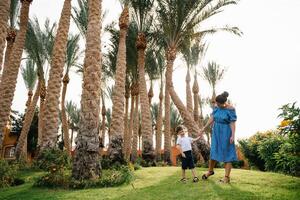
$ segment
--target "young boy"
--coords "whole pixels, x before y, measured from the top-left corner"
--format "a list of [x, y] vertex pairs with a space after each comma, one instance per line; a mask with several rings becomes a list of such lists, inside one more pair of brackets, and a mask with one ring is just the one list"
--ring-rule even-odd
[[182, 166], [182, 177], [181, 181], [184, 182], [186, 182], [186, 176], [185, 171], [187, 168], [191, 169], [193, 177], [193, 182], [198, 182], [199, 180], [197, 176], [196, 175], [195, 169], [192, 152], [192, 142], [197, 141], [201, 136], [198, 137], [193, 139], [193, 138], [186, 136], [184, 130], [182, 126], [178, 126], [177, 128], [176, 126], [176, 133], [178, 136], [177, 143], [176, 141], [177, 146], [176, 146], [178, 150], [179, 150], [181, 154]]

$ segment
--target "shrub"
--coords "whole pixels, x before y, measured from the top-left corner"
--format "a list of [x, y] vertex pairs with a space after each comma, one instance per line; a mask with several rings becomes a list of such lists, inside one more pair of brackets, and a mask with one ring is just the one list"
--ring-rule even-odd
[[279, 150], [278, 153], [275, 153], [274, 156], [276, 163], [276, 170], [279, 171], [284, 172], [282, 173], [289, 174], [295, 176], [300, 176], [300, 158], [296, 151], [297, 147], [295, 141], [296, 140], [288, 139], [286, 142], [281, 145]]
[[58, 166], [54, 165], [49, 169], [49, 172], [41, 177], [40, 177], [35, 181], [34, 186], [38, 187], [57, 188], [67, 188], [69, 183], [69, 177], [66, 175], [65, 174], [63, 168], [59, 168]]
[[56, 166], [60, 168], [64, 167], [66, 168], [70, 168], [71, 166], [71, 161], [70, 157], [66, 151], [63, 151], [57, 148], [51, 148], [53, 149], [48, 149], [41, 152], [37, 159], [34, 163], [34, 166], [40, 169], [48, 171], [54, 166]]
[[241, 149], [242, 152], [249, 162], [250, 166], [253, 167], [253, 166], [258, 168], [260, 170], [264, 171], [265, 169], [265, 161], [259, 156], [259, 152], [258, 149], [264, 139], [269, 138], [270, 138], [275, 134], [274, 131], [269, 131], [262, 133], [263, 132], [259, 132], [254, 135], [248, 139], [240, 140], [239, 142]]
[[233, 169], [234, 168], [238, 168], [239, 169], [243, 167], [244, 165], [244, 161], [243, 160], [240, 160], [232, 162]]
[[279, 150], [281, 145], [284, 141], [284, 139], [282, 136], [275, 134], [271, 137], [263, 139], [259, 147], [258, 148], [259, 157], [264, 161], [265, 170], [270, 171], [276, 171], [276, 165], [275, 152], [276, 154]]
[[9, 164], [6, 160], [0, 159], [0, 188], [4, 187], [8, 187], [13, 185], [15, 180], [16, 180], [18, 167], [16, 166], [18, 165], [9, 165]]

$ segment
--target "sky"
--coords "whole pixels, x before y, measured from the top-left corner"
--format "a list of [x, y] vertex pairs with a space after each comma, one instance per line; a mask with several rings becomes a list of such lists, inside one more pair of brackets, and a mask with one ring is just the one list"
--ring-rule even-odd
[[[215, 61], [226, 69], [225, 78], [217, 85], [217, 94], [228, 91], [230, 95], [229, 99], [234, 103], [238, 117], [236, 133], [236, 139], [246, 138], [260, 131], [275, 129], [282, 119], [277, 118], [279, 112], [278, 108], [287, 103], [300, 102], [300, 58], [300, 28], [299, 24], [300, 14], [300, 0], [241, 0], [238, 5], [227, 7], [224, 12], [205, 23], [203, 27], [220, 27], [226, 25], [238, 26], [243, 31], [243, 37], [238, 37], [228, 33], [219, 33], [205, 39], [210, 44], [202, 64], [197, 67], [197, 71], [201, 73], [202, 67], [206, 65], [208, 61]], [[48, 18], [53, 22], [58, 22], [64, 0], [41, 0], [37, 0], [32, 3], [30, 10], [30, 17], [37, 16], [41, 24]], [[184, 103], [185, 101], [185, 81], [186, 67], [179, 55], [174, 67], [173, 81], [175, 89]], [[71, 100], [80, 105], [81, 89], [81, 77], [72, 71], [66, 100]], [[24, 111], [27, 98], [26, 87], [19, 73], [18, 81], [12, 108], [19, 111]], [[121, 10], [118, 0], [103, 0], [103, 8], [108, 12], [103, 25], [118, 20]], [[202, 78], [198, 76], [201, 97], [211, 97], [211, 88]], [[154, 86], [155, 95], [153, 101], [158, 101], [158, 81]], [[77, 33], [78, 31], [72, 21], [70, 32]], [[101, 39], [104, 46], [107, 42], [108, 36]], [[210, 109], [206, 109], [205, 113], [210, 113]], [[78, 2], [73, 0], [74, 5]]]

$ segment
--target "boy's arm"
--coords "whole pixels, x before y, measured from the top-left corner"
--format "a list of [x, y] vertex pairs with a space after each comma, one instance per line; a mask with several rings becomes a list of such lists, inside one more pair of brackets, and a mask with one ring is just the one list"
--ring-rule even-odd
[[197, 136], [199, 137], [193, 138], [192, 137], [192, 142], [194, 142], [198, 140], [203, 136], [201, 135]]
[[181, 155], [181, 156], [185, 158], [186, 157], [182, 150], [181, 146], [178, 144], [177, 143], [176, 147], [179, 151]]

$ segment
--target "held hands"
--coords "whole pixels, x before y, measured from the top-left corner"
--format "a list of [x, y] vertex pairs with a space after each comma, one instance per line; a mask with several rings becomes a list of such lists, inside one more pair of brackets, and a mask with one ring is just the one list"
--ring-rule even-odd
[[230, 144], [233, 144], [234, 142], [234, 137], [232, 135], [230, 138]]
[[181, 153], [181, 155], [183, 158], [187, 158], [186, 157], [184, 153]]

